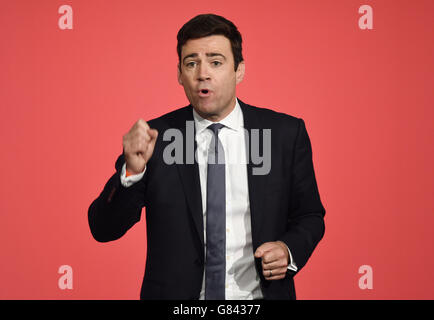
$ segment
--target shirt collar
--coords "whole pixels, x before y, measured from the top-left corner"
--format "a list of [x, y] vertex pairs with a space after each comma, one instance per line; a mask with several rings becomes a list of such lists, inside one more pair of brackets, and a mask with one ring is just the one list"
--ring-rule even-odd
[[[226, 127], [233, 130], [237, 131], [243, 128], [243, 120], [242, 111], [237, 98], [236, 98], [236, 103], [234, 109], [223, 119], [218, 122], [222, 124]], [[211, 121], [203, 118], [193, 109], [193, 115], [195, 123], [196, 130], [196, 134], [200, 134], [203, 131], [210, 125], [215, 123]]]

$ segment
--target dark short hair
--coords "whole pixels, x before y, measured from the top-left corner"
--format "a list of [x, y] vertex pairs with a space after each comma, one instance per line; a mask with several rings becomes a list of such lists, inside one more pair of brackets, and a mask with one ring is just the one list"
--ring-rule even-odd
[[234, 59], [234, 66], [236, 71], [240, 62], [244, 61], [242, 54], [242, 37], [236, 26], [230, 21], [221, 16], [213, 14], [201, 14], [196, 16], [183, 25], [177, 35], [177, 51], [179, 59], [179, 63], [181, 64], [181, 57], [182, 47], [189, 39], [196, 39], [213, 35], [222, 35], [229, 39], [231, 44], [231, 47]]

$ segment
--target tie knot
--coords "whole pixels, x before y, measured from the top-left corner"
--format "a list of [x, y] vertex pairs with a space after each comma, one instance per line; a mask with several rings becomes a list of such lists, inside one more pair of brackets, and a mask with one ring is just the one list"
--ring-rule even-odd
[[209, 129], [212, 131], [213, 131], [214, 135], [217, 136], [217, 134], [220, 129], [224, 127], [224, 125], [220, 123], [215, 123], [210, 125], [206, 128]]

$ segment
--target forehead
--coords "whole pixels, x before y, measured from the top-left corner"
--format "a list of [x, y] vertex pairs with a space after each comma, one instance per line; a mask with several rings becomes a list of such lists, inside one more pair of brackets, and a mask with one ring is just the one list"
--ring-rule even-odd
[[204, 54], [212, 52], [217, 53], [222, 53], [228, 58], [230, 57], [231, 49], [231, 45], [229, 39], [224, 36], [220, 35], [214, 35], [196, 39], [190, 39], [183, 45], [181, 53], [181, 60], [184, 56], [195, 53], [200, 54]]

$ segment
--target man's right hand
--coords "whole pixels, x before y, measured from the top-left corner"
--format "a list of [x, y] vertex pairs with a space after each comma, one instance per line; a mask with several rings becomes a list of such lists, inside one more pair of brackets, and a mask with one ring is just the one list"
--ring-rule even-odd
[[153, 152], [158, 134], [157, 129], [151, 129], [145, 120], [139, 119], [128, 132], [123, 137], [123, 149], [126, 162], [126, 169], [132, 174], [137, 174], [142, 173]]

